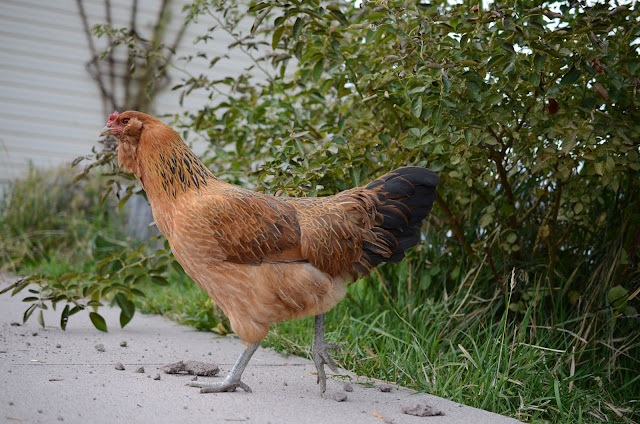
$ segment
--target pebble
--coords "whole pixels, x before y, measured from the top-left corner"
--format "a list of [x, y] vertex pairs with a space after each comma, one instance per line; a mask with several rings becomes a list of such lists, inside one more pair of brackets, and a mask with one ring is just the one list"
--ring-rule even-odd
[[421, 417], [434, 416], [444, 416], [445, 414], [441, 411], [434, 408], [424, 403], [420, 403], [416, 402], [416, 403], [408, 405], [402, 405], [402, 412], [408, 415], [412, 415]]
[[125, 341], [121, 341], [119, 345], [122, 347], [127, 347], [127, 342]]
[[136, 373], [144, 373], [145, 371], [144, 367], [140, 367], [136, 369], [135, 372]]
[[105, 352], [105, 348], [103, 344], [97, 344], [96, 346], [95, 344], [95, 349], [99, 352]]
[[343, 386], [344, 391], [349, 392], [353, 392], [353, 390], [354, 390], [352, 385], [348, 383], [345, 383]]
[[56, 347], [57, 348], [61, 348], [62, 347], [61, 344], [56, 344], [55, 348]]
[[115, 364], [115, 369], [118, 370], [125, 370], [125, 368], [123, 364], [119, 362]]
[[343, 402], [347, 400], [347, 395], [343, 393], [339, 392], [337, 392], [333, 394], [333, 399], [338, 402]]
[[160, 374], [156, 374], [156, 376], [152, 379], [156, 380], [160, 380], [161, 379]]
[[388, 384], [383, 383], [378, 386], [378, 387], [381, 392], [389, 392], [392, 390], [392, 386]]

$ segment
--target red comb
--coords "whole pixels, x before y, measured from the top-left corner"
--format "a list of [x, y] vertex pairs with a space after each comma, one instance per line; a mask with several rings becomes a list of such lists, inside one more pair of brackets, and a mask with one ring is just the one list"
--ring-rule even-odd
[[108, 126], [112, 124], [119, 115], [120, 114], [116, 111], [115, 111], [109, 115], [107, 126], [108, 124]]

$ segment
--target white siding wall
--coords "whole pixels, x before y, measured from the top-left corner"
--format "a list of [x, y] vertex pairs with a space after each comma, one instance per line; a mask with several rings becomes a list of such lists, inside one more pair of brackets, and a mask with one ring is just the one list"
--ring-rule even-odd
[[[98, 132], [105, 124], [108, 111], [103, 111], [101, 97], [96, 83], [85, 69], [91, 57], [76, 1], [72, 0], [0, 0], [0, 184], [24, 174], [30, 163], [40, 167], [56, 166], [88, 153], [95, 144]], [[191, 55], [203, 50], [211, 57], [227, 53], [230, 37], [221, 31], [215, 32], [216, 42], [194, 45], [192, 40], [214, 24], [212, 19], [201, 18], [199, 23], [187, 29], [176, 57]], [[252, 64], [243, 54], [233, 54], [230, 59], [219, 62], [211, 71], [204, 59], [184, 65], [192, 75], [206, 74], [235, 75]], [[149, 31], [156, 19], [161, 1], [140, 0], [138, 12], [138, 25], [140, 32]], [[154, 107], [160, 114], [178, 113], [183, 109], [178, 102], [179, 93], [166, 91], [158, 97]], [[114, 26], [119, 27], [128, 25], [131, 0], [111, 0]], [[106, 22], [104, 0], [83, 0], [90, 25]], [[182, 5], [185, 0], [174, 0], [174, 17], [165, 40], [172, 40], [183, 20]], [[187, 98], [184, 108], [191, 110], [210, 101], [202, 94], [197, 93]], [[173, 70], [170, 87], [179, 82], [183, 75]], [[100, 40], [95, 40], [98, 50], [105, 44]]]

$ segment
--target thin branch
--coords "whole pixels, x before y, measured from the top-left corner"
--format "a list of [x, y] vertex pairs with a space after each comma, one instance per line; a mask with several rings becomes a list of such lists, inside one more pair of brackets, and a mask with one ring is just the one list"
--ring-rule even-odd
[[[115, 60], [113, 54], [111, 50], [107, 56], [107, 60], [109, 71], [110, 82], [111, 90], [115, 93], [116, 80], [115, 75], [116, 74], [115, 67]], [[107, 25], [112, 28], [111, 4], [110, 0], [105, 0], [105, 13]], [[109, 31], [107, 34], [108, 45], [113, 47], [113, 38]]]
[[559, 210], [561, 197], [562, 197], [563, 185], [561, 181], [558, 181], [558, 186], [554, 203], [552, 215], [550, 221], [549, 232], [550, 230], [550, 242], [548, 243], [549, 253], [549, 264], [548, 275], [549, 281], [553, 280], [553, 276], [555, 269], [556, 259], [558, 247], [557, 229], [556, 226]]
[[518, 228], [518, 223], [515, 214], [516, 207], [515, 206], [515, 197], [512, 190], [511, 185], [508, 178], [508, 174], [505, 168], [503, 163], [504, 155], [500, 152], [496, 151], [490, 144], [488, 148], [490, 152], [490, 156], [493, 160], [496, 165], [500, 180], [501, 183], [505, 191], [508, 200], [513, 211], [508, 217], [509, 223], [512, 228]]
[[[125, 104], [129, 105], [129, 100], [131, 96], [131, 92], [132, 74], [131, 70], [133, 65], [133, 59], [131, 55], [127, 53], [127, 68], [124, 74], [124, 91], [125, 89], [124, 100]], [[137, 20], [138, 0], [134, 0], [132, 6], [131, 13], [130, 22], [129, 26], [130, 34], [137, 36], [137, 25], [136, 27]]]
[[[111, 101], [111, 106], [115, 106], [116, 103], [112, 93], [109, 92], [104, 82], [98, 66], [98, 55], [91, 33], [86, 13], [83, 5], [82, 0], [75, 0], [78, 7], [79, 14], [83, 23], [83, 27], [87, 40], [92, 59], [87, 66], [89, 72], [94, 78], [98, 84], [102, 96], [103, 104], [103, 108], [106, 114], [108, 111], [107, 102]], [[95, 63], [96, 70], [95, 72], [91, 72], [91, 63]]]
[[546, 195], [546, 193], [542, 194], [544, 195], [539, 196], [535, 203], [526, 211], [522, 217], [517, 219], [518, 225], [519, 228], [539, 206]]
[[437, 204], [439, 205], [448, 221], [453, 233], [463, 246], [465, 251], [470, 258], [475, 256], [473, 250], [466, 239], [463, 231], [455, 216], [442, 197], [437, 193], [436, 200]]

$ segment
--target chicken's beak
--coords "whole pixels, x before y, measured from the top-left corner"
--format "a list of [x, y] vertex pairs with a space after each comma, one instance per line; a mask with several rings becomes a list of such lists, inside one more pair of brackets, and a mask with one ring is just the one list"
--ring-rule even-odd
[[101, 138], [103, 136], [107, 136], [112, 135], [111, 128], [107, 126], [106, 126], [101, 130], [100, 134]]

